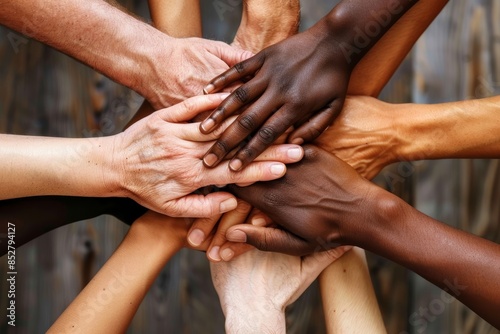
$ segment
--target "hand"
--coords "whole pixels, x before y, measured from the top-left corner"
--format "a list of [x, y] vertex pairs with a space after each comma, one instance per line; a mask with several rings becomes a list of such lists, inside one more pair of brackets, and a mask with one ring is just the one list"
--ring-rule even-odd
[[298, 128], [290, 135], [289, 142], [300, 144], [314, 139], [319, 136], [341, 110], [346, 92], [350, 73], [350, 65], [336, 44], [321, 38], [315, 30], [311, 29], [303, 33], [293, 36], [282, 42], [265, 49], [255, 56], [239, 64], [212, 80], [204, 91], [208, 93], [215, 92], [238, 80], [251, 76], [254, 77], [232, 93], [201, 125], [200, 129], [204, 134], [212, 131], [231, 115], [245, 107], [248, 107], [226, 131], [204, 157], [204, 163], [208, 166], [214, 167], [249, 134], [256, 133], [231, 161], [230, 167], [234, 172], [244, 168], [291, 126]]
[[223, 311], [226, 317], [226, 331], [231, 332], [254, 333], [260, 328], [273, 328], [277, 332], [286, 332], [277, 330], [280, 326], [284, 327], [284, 314], [285, 308], [296, 300], [328, 265], [343, 255], [350, 247], [341, 247], [331, 251], [318, 252], [306, 257], [301, 257], [269, 252], [263, 252], [253, 249], [229, 262], [211, 263], [212, 279], [220, 300]]
[[342, 111], [335, 121], [314, 143], [321, 148], [335, 155], [355, 169], [359, 174], [368, 179], [375, 177], [385, 166], [398, 160], [398, 149], [404, 141], [400, 135], [402, 128], [399, 123], [401, 113], [392, 105], [371, 97], [357, 96], [351, 96], [346, 98]]
[[253, 54], [230, 46], [222, 42], [208, 40], [197, 38], [184, 38], [182, 39], [171, 39], [165, 48], [159, 47], [156, 61], [153, 65], [152, 75], [145, 76], [142, 84], [142, 89], [135, 88], [135, 90], [149, 92], [145, 97], [152, 105], [156, 109], [170, 106], [202, 93], [203, 88], [210, 79], [237, 63], [246, 59]]
[[364, 226], [372, 221], [377, 213], [373, 203], [379, 203], [378, 198], [373, 198], [379, 193], [373, 190], [380, 189], [357, 174], [355, 170], [333, 155], [313, 146], [305, 146], [305, 158], [302, 162], [289, 167], [287, 173], [282, 179], [270, 182], [260, 183], [244, 188], [228, 186], [229, 191], [261, 210], [271, 218], [273, 222], [286, 230], [248, 225], [233, 226], [228, 230], [227, 239], [233, 242], [246, 242], [261, 250], [281, 252], [293, 255], [302, 255], [321, 250], [328, 250], [342, 244], [363, 246], [360, 239], [363, 235]]
[[209, 185], [224, 185], [230, 183], [250, 183], [259, 180], [270, 180], [280, 177], [285, 173], [286, 167], [282, 162], [290, 162], [300, 160], [302, 156], [302, 148], [293, 145], [275, 146], [259, 158], [267, 161], [257, 162], [241, 173], [228, 173], [227, 163], [221, 164], [218, 168], [210, 169], [204, 166], [201, 159], [203, 153], [220, 134], [216, 132], [206, 136], [198, 132], [198, 123], [182, 124], [175, 124], [191, 119], [198, 113], [216, 105], [222, 100], [223, 95], [211, 96], [201, 96], [190, 99], [170, 108], [161, 110], [139, 121], [116, 137], [112, 152], [113, 167], [118, 170], [118, 182], [121, 193], [150, 209], [171, 216], [208, 217], [232, 210], [236, 207], [236, 200], [231, 194], [224, 192], [211, 193], [205, 196], [191, 193], [202, 187]]

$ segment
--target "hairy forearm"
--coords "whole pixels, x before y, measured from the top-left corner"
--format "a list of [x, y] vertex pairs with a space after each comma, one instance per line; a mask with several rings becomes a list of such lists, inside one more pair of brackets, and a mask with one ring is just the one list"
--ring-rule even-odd
[[[131, 229], [117, 250], [85, 288], [69, 306], [49, 330], [48, 333], [56, 333], [74, 331], [80, 331], [86, 333], [124, 333], [147, 292], [161, 270], [168, 261], [183, 245], [185, 233], [161, 233], [140, 222], [136, 222], [132, 225]], [[170, 230], [168, 224], [179, 224], [179, 222], [166, 217], [164, 223], [164, 230]], [[99, 304], [101, 300], [106, 300], [106, 306]], [[95, 308], [96, 304], [101, 307], [98, 312]], [[139, 219], [143, 221], [148, 217], [144, 216]]]
[[405, 160], [437, 159], [448, 158], [500, 158], [500, 139], [498, 135], [500, 128], [500, 96], [482, 99], [462, 101], [442, 104], [428, 105], [409, 104], [395, 105], [397, 109], [397, 123], [401, 130], [396, 133], [399, 139], [400, 146], [397, 150], [398, 156]]
[[170, 36], [181, 38], [188, 37], [201, 37], [202, 31], [199, 0], [185, 0], [181, 1], [175, 0], [149, 0], [150, 12], [155, 27]]
[[419, 212], [395, 196], [380, 189], [376, 197], [376, 202], [371, 208], [374, 214], [372, 220], [363, 225], [366, 230], [362, 233], [357, 233], [358, 240], [352, 240], [358, 245], [383, 256], [410, 269], [441, 288], [461, 301], [486, 320], [500, 329], [500, 321], [498, 317], [498, 309], [500, 309], [500, 281], [496, 278], [500, 277], [500, 245], [494, 243], [439, 222]]
[[256, 53], [263, 49], [297, 33], [300, 20], [300, 0], [294, 0], [265, 1], [257, 0], [248, 0], [243, 2], [243, 8], [242, 19], [233, 44], [242, 48]]
[[92, 67], [120, 83], [135, 90], [147, 98], [153, 97], [148, 79], [153, 79], [149, 74], [154, 72], [154, 60], [159, 45], [163, 46], [168, 39], [155, 29], [147, 24], [136, 19], [102, 0], [75, 1], [67, 0], [58, 1], [52, 0], [17, 0], [13, 1], [0, 1], [1, 8], [0, 19], [1, 23], [11, 28], [50, 45]]
[[327, 329], [327, 333], [386, 333], [386, 332], [375, 295], [366, 262], [364, 251], [358, 248], [354, 248], [337, 260], [324, 270], [319, 279]]
[[0, 199], [45, 195], [92, 196], [96, 197], [113, 196], [122, 196], [118, 193], [116, 167], [111, 160], [113, 149], [113, 137], [79, 139], [8, 135], [1, 134], [0, 156], [4, 157], [0, 162]]

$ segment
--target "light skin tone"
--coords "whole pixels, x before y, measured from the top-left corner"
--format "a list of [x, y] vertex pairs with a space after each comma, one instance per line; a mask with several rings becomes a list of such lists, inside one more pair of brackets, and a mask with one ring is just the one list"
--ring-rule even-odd
[[256, 132], [247, 144], [242, 147], [231, 160], [230, 167], [235, 172], [245, 167], [261, 152], [293, 125], [296, 129], [289, 136], [289, 142], [300, 144], [315, 139], [331, 124], [342, 108], [347, 91], [351, 73], [355, 66], [371, 48], [400, 17], [414, 5], [414, 1], [377, 0], [373, 1], [357, 0], [353, 1], [343, 0], [330, 13], [309, 29], [263, 50], [253, 57], [239, 64], [212, 80], [205, 88], [206, 93], [215, 92], [238, 80], [248, 77], [253, 77], [232, 93], [200, 126], [200, 131], [207, 133], [214, 130], [224, 119], [245, 107], [235, 123], [225, 131], [221, 137], [207, 152], [204, 158], [205, 165], [215, 167], [227, 154], [252, 133]]
[[410, 161], [428, 159], [459, 158], [498, 158], [500, 154], [500, 139], [493, 135], [500, 130], [499, 108], [500, 96], [481, 99], [429, 105], [413, 104], [389, 104], [370, 97], [349, 97], [341, 116], [326, 133], [317, 140], [322, 147], [338, 156], [368, 178], [374, 177], [385, 166], [396, 161]]
[[[221, 102], [223, 95], [208, 98], [201, 96], [189, 99], [173, 107], [161, 110], [136, 123], [124, 132], [114, 136], [98, 138], [78, 139], [49, 138], [7, 135], [0, 135], [4, 144], [0, 150], [0, 155], [10, 157], [2, 160], [0, 188], [0, 198], [4, 199], [42, 195], [58, 195], [100, 197], [128, 197], [153, 210], [173, 216], [205, 217], [229, 211], [236, 207], [236, 200], [232, 195], [222, 192], [204, 195], [190, 193], [200, 188], [212, 184], [245, 183], [261, 180], [269, 180], [283, 175], [286, 169], [282, 162], [269, 162], [283, 160], [298, 161], [302, 155], [301, 147], [277, 146], [262, 157], [265, 161], [256, 164], [246, 172], [238, 174], [228, 173], [227, 163], [217, 170], [205, 168], [201, 160], [203, 152], [218, 135], [203, 136], [198, 130], [196, 123], [180, 124]], [[74, 170], [78, 169], [78, 177], [74, 177]]]
[[116, 81], [134, 90], [146, 98], [156, 110], [184, 101], [186, 98], [201, 94], [204, 85], [213, 77], [226, 70], [231, 66], [249, 57], [250, 53], [230, 47], [226, 43], [198, 39], [175, 39], [163, 33], [102, 0], [76, 1], [67, 0], [59, 1], [52, 0], [20, 1], [5, 0], [0, 2], [1, 8], [0, 21], [3, 25], [50, 45], [92, 67]]
[[150, 211], [135, 222], [116, 251], [84, 289], [56, 321], [47, 333], [124, 333], [128, 327], [147, 292], [162, 269], [172, 256], [185, 246], [186, 235], [187, 229], [191, 222], [189, 219], [171, 218]]

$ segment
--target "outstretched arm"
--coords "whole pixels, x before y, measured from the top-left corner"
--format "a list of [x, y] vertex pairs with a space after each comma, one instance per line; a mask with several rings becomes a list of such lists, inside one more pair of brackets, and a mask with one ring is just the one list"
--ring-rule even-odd
[[[290, 136], [289, 141], [298, 144], [315, 139], [331, 124], [342, 108], [352, 70], [363, 57], [384, 34], [416, 2], [407, 0], [396, 2], [385, 0], [368, 1], [357, 0], [353, 1], [343, 0], [331, 12], [311, 28], [284, 41], [265, 49], [253, 57], [239, 64], [212, 80], [204, 91], [208, 93], [215, 92], [238, 80], [249, 77], [253, 77], [233, 93], [201, 124], [200, 130], [205, 133], [212, 131], [227, 117], [246, 107], [238, 119], [206, 153], [204, 161], [207, 166], [215, 166], [232, 150], [250, 134], [255, 133], [248, 143], [239, 149], [229, 165], [234, 172], [246, 166], [263, 150], [293, 125], [296, 129]], [[382, 16], [384, 20], [376, 20]]]
[[[85, 333], [124, 333], [132, 320], [134, 315], [147, 292], [161, 270], [171, 257], [184, 246], [187, 228], [191, 221], [187, 219], [177, 219], [166, 217], [150, 211], [134, 222], [122, 243], [96, 275], [56, 321], [48, 331], [50, 333], [80, 332]], [[101, 299], [106, 301], [106, 306], [96, 312], [95, 306]]]
[[248, 54], [230, 47], [226, 43], [197, 39], [184, 40], [172, 38], [102, 0], [77, 1], [67, 0], [58, 1], [54, 0], [1, 0], [0, 22], [8, 27], [48, 44], [92, 67], [120, 83], [136, 91], [143, 96], [157, 109], [175, 104], [189, 97], [200, 94], [204, 85], [214, 76], [226, 70], [234, 64], [247, 58]]
[[365, 256], [365, 252], [359, 248], [355, 248], [334, 262], [323, 271], [319, 277], [327, 333], [347, 333], [358, 334], [367, 333], [380, 334], [387, 333], [384, 324], [370, 278]]
[[500, 96], [488, 98], [430, 105], [408, 104], [391, 104], [367, 97], [349, 97], [341, 114], [335, 123], [317, 140], [317, 144], [324, 149], [335, 154], [353, 167], [362, 175], [370, 179], [377, 175], [383, 167], [393, 162], [451, 158], [500, 158], [500, 141], [496, 135], [500, 129]]
[[229, 240], [235, 242], [247, 242], [263, 250], [278, 251], [294, 254], [309, 254], [319, 247], [335, 247], [341, 244], [355, 245], [374, 252], [406, 267], [440, 287], [459, 300], [496, 327], [500, 328], [498, 313], [500, 306], [500, 282], [497, 278], [500, 274], [500, 245], [443, 224], [419, 212], [396, 196], [380, 188], [363, 178], [344, 162], [328, 152], [309, 146], [306, 150], [306, 156], [302, 163], [291, 166], [283, 179], [267, 183], [258, 183], [246, 188], [230, 187], [236, 195], [260, 209], [286, 230], [240, 225], [232, 227], [227, 234]]

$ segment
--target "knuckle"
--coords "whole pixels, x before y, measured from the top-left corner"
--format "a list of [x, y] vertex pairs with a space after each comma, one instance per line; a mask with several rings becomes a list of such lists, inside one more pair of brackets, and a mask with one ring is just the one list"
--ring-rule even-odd
[[229, 151], [229, 147], [227, 143], [224, 141], [218, 140], [214, 145], [214, 149], [225, 154], [226, 153]]
[[267, 207], [280, 207], [284, 205], [284, 200], [282, 196], [281, 196], [277, 193], [270, 191], [267, 192], [263, 194], [263, 201]]
[[314, 160], [319, 156], [320, 152], [318, 148], [316, 146], [312, 145], [305, 145], [304, 147], [303, 145], [304, 153], [304, 159], [309, 160]]
[[250, 160], [256, 157], [256, 152], [253, 148], [247, 147], [245, 148], [243, 148], [240, 152], [239, 151], [237, 156], [241, 161], [245, 161]]
[[214, 112], [212, 116], [212, 118], [216, 120], [223, 119], [225, 118], [227, 112], [225, 106], [219, 106]]
[[239, 126], [243, 129], [247, 131], [253, 131], [254, 128], [255, 130], [256, 123], [253, 116], [249, 114], [241, 117], [240, 118], [238, 121]]
[[275, 140], [277, 136], [277, 134], [275, 130], [270, 127], [265, 126], [267, 127], [263, 127], [258, 131], [258, 135], [262, 143], [268, 145], [272, 144]]
[[243, 87], [240, 87], [234, 91], [234, 95], [235, 97], [239, 102], [244, 104], [245, 103], [248, 101], [249, 95], [247, 89]]
[[243, 73], [245, 71], [245, 67], [246, 67], [244, 62], [239, 62], [241, 63], [238, 63], [233, 67], [235, 71], [239, 74]]

